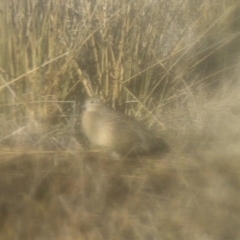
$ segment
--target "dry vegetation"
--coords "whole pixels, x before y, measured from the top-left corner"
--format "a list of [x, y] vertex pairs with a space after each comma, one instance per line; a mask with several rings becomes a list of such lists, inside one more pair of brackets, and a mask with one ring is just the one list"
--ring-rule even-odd
[[[0, 5], [0, 157], [0, 239], [8, 240], [27, 239], [61, 240], [84, 239], [94, 240], [131, 239], [147, 240], [172, 239], [216, 240], [240, 239], [240, 127], [239, 123], [240, 113], [240, 61], [239, 57], [240, 49], [240, 4], [238, 0], [189, 1], [147, 0], [132, 1], [42, 0], [1, 0]], [[87, 147], [79, 127], [79, 105], [87, 95], [100, 94], [110, 106], [139, 118], [161, 135], [170, 145], [172, 150], [168, 155], [128, 158], [113, 160], [103, 154], [86, 151]]]

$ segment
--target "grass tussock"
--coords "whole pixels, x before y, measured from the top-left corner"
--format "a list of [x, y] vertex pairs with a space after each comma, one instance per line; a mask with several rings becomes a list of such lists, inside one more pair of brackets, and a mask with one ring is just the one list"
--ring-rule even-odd
[[[25, 239], [62, 239], [66, 240], [77, 239], [122, 239], [156, 240], [163, 239], [204, 239], [208, 240], [223, 239], [240, 239], [239, 231], [240, 163], [239, 93], [240, 89], [239, 28], [239, 0], [169, 1], [163, 0], [115, 1], [57, 0], [45, 1], [29, 0], [25, 1], [11, 0], [1, 0], [0, 5], [0, 202], [0, 239], [12, 240]], [[80, 106], [84, 97], [99, 94], [107, 104], [118, 110], [140, 119], [170, 144], [172, 151], [166, 155], [129, 158], [114, 160], [104, 154], [88, 151], [88, 144], [82, 135], [80, 125]]]

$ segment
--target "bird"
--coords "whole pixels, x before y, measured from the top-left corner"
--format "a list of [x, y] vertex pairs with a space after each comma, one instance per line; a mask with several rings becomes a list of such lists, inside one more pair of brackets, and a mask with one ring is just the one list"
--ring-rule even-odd
[[94, 96], [86, 99], [83, 105], [83, 108], [81, 124], [83, 133], [89, 141], [90, 145], [104, 150], [112, 155], [117, 157], [124, 156], [139, 154], [149, 154], [160, 151], [164, 152], [169, 150], [169, 146], [162, 139], [157, 137], [144, 125], [142, 123], [131, 117], [115, 110], [107, 106], [98, 96]]

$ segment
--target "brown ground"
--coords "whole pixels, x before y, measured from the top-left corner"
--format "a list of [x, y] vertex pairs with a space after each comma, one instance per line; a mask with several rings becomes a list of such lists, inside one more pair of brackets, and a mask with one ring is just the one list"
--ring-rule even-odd
[[240, 168], [239, 155], [225, 155], [216, 151], [194, 154], [182, 154], [173, 151], [167, 155], [161, 157], [155, 157], [113, 160], [97, 153], [85, 153], [80, 151], [70, 152], [37, 152], [26, 150], [13, 153], [13, 149], [2, 149], [2, 155], [0, 165], [0, 239], [6, 240], [25, 239], [59, 239], [69, 240], [76, 239], [102, 240], [122, 239], [155, 240], [164, 239], [217, 239], [240, 239], [239, 229], [240, 225]]

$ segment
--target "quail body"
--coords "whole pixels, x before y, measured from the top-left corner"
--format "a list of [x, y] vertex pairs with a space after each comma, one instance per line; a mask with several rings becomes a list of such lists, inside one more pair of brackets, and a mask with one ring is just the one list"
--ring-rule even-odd
[[114, 110], [110, 108], [103, 103], [100, 98], [96, 97], [91, 97], [85, 100], [84, 106], [84, 110], [82, 116], [82, 130], [85, 135], [88, 139], [92, 146], [95, 146], [107, 150], [108, 152], [122, 156], [132, 154], [145, 154], [150, 153], [157, 150], [166, 150], [167, 144], [161, 139], [156, 138], [153, 133], [142, 124], [134, 119], [128, 116]]

